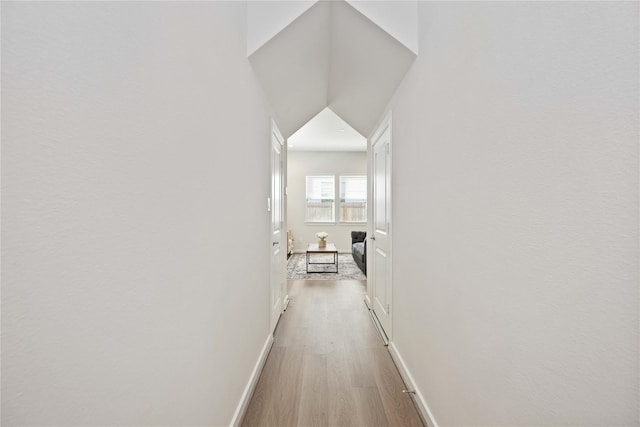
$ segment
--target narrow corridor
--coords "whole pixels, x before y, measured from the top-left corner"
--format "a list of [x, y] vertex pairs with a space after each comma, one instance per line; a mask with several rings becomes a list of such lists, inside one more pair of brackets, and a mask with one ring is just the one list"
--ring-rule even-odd
[[281, 318], [274, 337], [274, 342], [244, 419], [242, 426], [423, 426], [410, 397], [402, 392], [404, 385], [391, 357], [375, 329], [363, 300], [366, 291], [365, 282], [359, 281], [300, 280], [289, 282], [291, 303]]

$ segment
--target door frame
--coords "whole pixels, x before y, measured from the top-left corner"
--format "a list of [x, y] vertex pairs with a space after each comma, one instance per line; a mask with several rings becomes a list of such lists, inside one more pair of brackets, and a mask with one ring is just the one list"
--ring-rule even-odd
[[368, 248], [367, 253], [367, 291], [365, 297], [365, 303], [370, 311], [375, 324], [377, 328], [381, 329], [381, 335], [386, 344], [392, 341], [393, 329], [393, 316], [394, 312], [393, 301], [393, 285], [392, 281], [393, 277], [393, 225], [392, 214], [393, 210], [392, 195], [392, 167], [393, 163], [392, 158], [392, 142], [393, 138], [392, 129], [392, 111], [388, 111], [368, 141], [367, 147], [368, 177], [368, 221], [367, 238], [374, 235], [374, 229], [375, 227], [373, 214], [374, 204], [374, 182], [373, 172], [375, 168], [373, 163], [374, 159], [372, 146], [375, 141], [380, 138], [385, 131], [389, 130], [389, 161], [388, 176], [389, 184], [387, 196], [388, 200], [388, 210], [387, 214], [388, 224], [388, 265], [389, 287], [390, 291], [388, 297], [389, 310], [391, 314], [388, 321], [388, 330], [383, 329], [373, 311], [374, 291], [372, 284], [369, 278], [371, 273], [375, 270], [374, 261], [374, 252]]
[[[286, 237], [286, 193], [285, 189], [286, 185], [286, 142], [281, 133], [275, 121], [272, 119], [270, 128], [269, 145], [270, 181], [271, 179], [270, 191], [268, 201], [268, 208], [270, 215], [270, 221], [269, 230], [270, 234], [269, 243], [270, 274], [269, 287], [269, 317], [270, 331], [272, 335], [275, 330], [282, 312], [285, 310], [288, 300], [286, 277], [286, 257], [285, 259], [286, 247], [286, 241], [282, 242]], [[280, 273], [278, 278], [274, 280], [275, 274], [273, 265], [271, 258], [273, 255], [273, 236], [274, 232], [273, 225], [274, 205], [275, 201], [274, 194], [275, 189], [273, 184], [274, 170], [272, 155], [273, 145], [276, 140], [280, 146], [280, 177], [279, 198], [281, 202], [280, 210], [281, 220], [280, 241], [278, 242], [280, 250], [279, 255]], [[277, 309], [274, 309], [273, 298], [273, 292], [278, 281], [281, 287], [280, 292], [281, 300]]]

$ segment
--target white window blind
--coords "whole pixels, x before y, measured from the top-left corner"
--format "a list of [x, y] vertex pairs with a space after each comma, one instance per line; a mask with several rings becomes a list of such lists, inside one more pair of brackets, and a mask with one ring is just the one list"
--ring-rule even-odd
[[309, 222], [335, 222], [335, 180], [333, 176], [306, 176], [306, 209], [305, 220]]
[[341, 222], [367, 222], [367, 176], [340, 176], [340, 210], [339, 217]]

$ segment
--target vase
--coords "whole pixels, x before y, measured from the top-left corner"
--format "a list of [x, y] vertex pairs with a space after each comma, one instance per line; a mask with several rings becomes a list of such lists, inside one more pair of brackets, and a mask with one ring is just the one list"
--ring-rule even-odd
[[326, 240], [321, 240], [323, 239], [319, 240], [318, 245], [319, 248], [326, 248]]

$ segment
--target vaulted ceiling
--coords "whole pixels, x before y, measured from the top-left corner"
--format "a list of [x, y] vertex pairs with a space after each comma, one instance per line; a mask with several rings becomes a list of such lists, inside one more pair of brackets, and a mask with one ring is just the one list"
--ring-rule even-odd
[[341, 118], [328, 108], [325, 108], [313, 118], [288, 138], [288, 151], [367, 151], [367, 141], [365, 137], [360, 134]]
[[[372, 2], [371, 8], [362, 2], [339, 1], [275, 2], [249, 2], [248, 45], [249, 59], [272, 107], [281, 131], [286, 139], [324, 109], [328, 107], [361, 134], [367, 136], [371, 134], [387, 104], [415, 58], [417, 47], [410, 32], [416, 15], [411, 13], [411, 2], [403, 2], [402, 8], [395, 7], [396, 16], [391, 21], [380, 7], [389, 2]], [[264, 25], [270, 21], [274, 23], [270, 28]], [[295, 3], [289, 7], [285, 3]]]

